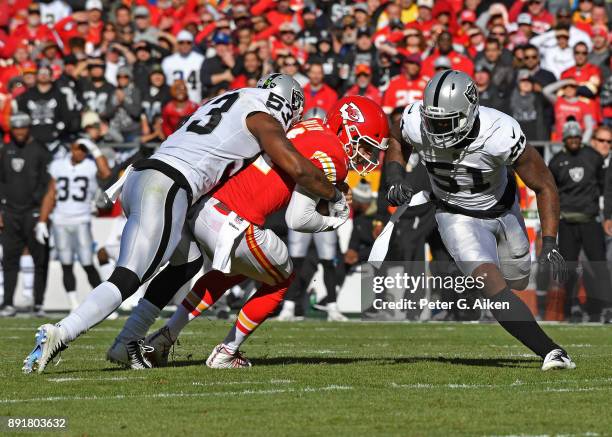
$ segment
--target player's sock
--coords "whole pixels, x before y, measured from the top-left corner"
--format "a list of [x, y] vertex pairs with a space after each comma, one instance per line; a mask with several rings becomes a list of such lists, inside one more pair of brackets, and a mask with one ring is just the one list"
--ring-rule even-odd
[[76, 289], [76, 281], [73, 270], [73, 264], [63, 265], [62, 263], [62, 277], [64, 288], [67, 293], [74, 292]]
[[238, 275], [229, 277], [218, 271], [212, 270], [197, 280], [192, 289], [186, 296], [166, 325], [169, 329], [173, 339], [176, 339], [183, 328], [192, 320], [196, 318], [216, 302], [228, 289], [244, 280], [244, 276]]
[[22, 275], [23, 285], [23, 296], [30, 300], [33, 299], [34, 275], [34, 263], [33, 259], [31, 255], [22, 255], [20, 258], [20, 270]]
[[495, 295], [489, 298], [493, 302], [508, 303], [508, 309], [492, 309], [491, 312], [503, 328], [527, 347], [535, 353], [543, 358], [552, 350], [560, 347], [550, 339], [538, 324], [526, 304], [507, 287]]
[[84, 264], [83, 268], [86, 272], [89, 284], [94, 288], [98, 286], [101, 282], [101, 280], [100, 276], [98, 272], [93, 265], [89, 265], [85, 266]]
[[337, 287], [337, 281], [335, 268], [333, 260], [320, 260], [323, 270], [324, 283], [327, 291], [326, 302], [331, 303], [336, 302], [337, 298], [336, 285]]
[[120, 291], [114, 283], [107, 282], [103, 282], [91, 292], [79, 306], [56, 325], [61, 328], [61, 336], [64, 343], [72, 341], [87, 330], [101, 322], [121, 304], [122, 300], [122, 296]]
[[132, 311], [122, 330], [121, 330], [116, 339], [126, 344], [135, 340], [139, 340], [145, 337], [149, 329], [154, 323], [162, 310], [145, 298], [141, 298], [138, 303], [138, 304]]
[[102, 264], [99, 267], [100, 275], [103, 280], [108, 280], [108, 279], [114, 271], [115, 267], [114, 263], [110, 262], [106, 262], [108, 263]]
[[275, 312], [281, 303], [293, 278], [293, 275], [280, 284], [272, 286], [272, 285], [263, 284], [242, 308], [234, 325], [230, 330], [223, 342], [226, 347], [232, 352], [236, 352], [244, 341], [251, 335], [253, 331], [271, 315]]
[[67, 295], [71, 311], [75, 310], [78, 307], [79, 303], [77, 293], [75, 290], [70, 290], [72, 291], [67, 291]]

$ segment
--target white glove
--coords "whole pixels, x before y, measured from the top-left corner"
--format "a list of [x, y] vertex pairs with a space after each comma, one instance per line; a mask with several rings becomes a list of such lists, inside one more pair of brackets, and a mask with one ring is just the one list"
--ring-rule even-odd
[[328, 217], [324, 216], [323, 219], [324, 219], [324, 223], [328, 226], [329, 230], [335, 230], [337, 229], [347, 221], [348, 216], [346, 217]]
[[49, 231], [46, 223], [45, 222], [41, 222], [39, 221], [36, 225], [34, 229], [35, 233], [35, 237], [38, 242], [43, 245], [46, 245], [49, 238]]
[[85, 147], [94, 158], [95, 159], [99, 158], [102, 154], [101, 150], [99, 148], [94, 142], [90, 140], [85, 138], [81, 138], [76, 141], [76, 144], [80, 145]]
[[341, 220], [341, 224], [338, 224], [336, 228], [338, 227], [348, 219], [350, 211], [350, 209], [344, 194], [340, 193], [340, 199], [336, 201], [329, 201], [329, 209], [330, 217], [337, 218]]

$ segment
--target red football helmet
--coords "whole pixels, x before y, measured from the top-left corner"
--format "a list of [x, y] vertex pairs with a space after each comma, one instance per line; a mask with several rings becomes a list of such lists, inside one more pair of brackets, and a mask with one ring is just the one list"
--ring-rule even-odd
[[332, 131], [336, 133], [343, 144], [344, 149], [349, 159], [352, 168], [362, 176], [369, 173], [378, 166], [377, 150], [384, 150], [388, 149], [389, 126], [387, 117], [380, 106], [368, 97], [353, 95], [344, 97], [337, 101], [327, 114], [324, 122]]

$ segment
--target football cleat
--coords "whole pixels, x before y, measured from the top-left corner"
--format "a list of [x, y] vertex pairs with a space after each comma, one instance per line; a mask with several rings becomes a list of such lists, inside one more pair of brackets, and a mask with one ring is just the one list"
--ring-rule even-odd
[[14, 306], [9, 305], [5, 305], [0, 311], [0, 317], [12, 317], [16, 316], [17, 312], [17, 311]]
[[165, 326], [145, 338], [145, 346], [151, 347], [154, 351], [145, 353], [145, 357], [150, 361], [152, 367], [164, 367], [168, 365], [168, 358], [174, 344], [169, 328]]
[[111, 362], [119, 365], [125, 367], [129, 367], [129, 355], [127, 349], [127, 344], [115, 338], [113, 345], [107, 350], [106, 359]]
[[292, 301], [287, 300], [283, 303], [283, 307], [281, 311], [277, 317], [276, 320], [281, 321], [295, 321], [296, 317], [295, 316], [295, 303]]
[[327, 321], [342, 322], [348, 321], [349, 319], [340, 312], [338, 308], [337, 303], [333, 302], [334, 303], [328, 303], [327, 306]]
[[207, 368], [246, 368], [253, 367], [251, 363], [238, 349], [234, 354], [223, 344], [219, 344], [214, 349], [206, 361]]
[[546, 355], [543, 362], [542, 369], [544, 371], [558, 369], [573, 369], [577, 366], [571, 359], [566, 352], [562, 349], [554, 349]]
[[67, 345], [62, 342], [60, 332], [60, 328], [52, 324], [46, 324], [39, 327], [35, 335], [35, 339], [36, 343], [34, 348], [24, 361], [22, 371], [29, 374], [35, 371], [42, 373], [49, 362], [53, 360], [59, 353], [67, 348]]

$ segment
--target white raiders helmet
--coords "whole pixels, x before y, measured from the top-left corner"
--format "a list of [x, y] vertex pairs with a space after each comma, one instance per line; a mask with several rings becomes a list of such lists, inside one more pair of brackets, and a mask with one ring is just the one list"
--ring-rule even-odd
[[423, 130], [434, 147], [448, 148], [458, 144], [469, 134], [478, 116], [479, 101], [477, 89], [472, 79], [465, 73], [454, 70], [445, 70], [435, 74], [425, 87], [423, 101], [421, 108], [421, 117]]
[[261, 78], [257, 83], [257, 88], [268, 89], [284, 98], [290, 105], [293, 112], [293, 116], [291, 122], [291, 126], [301, 119], [304, 107], [304, 96], [302, 88], [298, 82], [294, 78], [289, 75], [278, 73], [272, 73]]
[[323, 109], [319, 107], [313, 107], [304, 114], [304, 120], [311, 119], [321, 119], [321, 120], [325, 119], [326, 115], [326, 111]]

